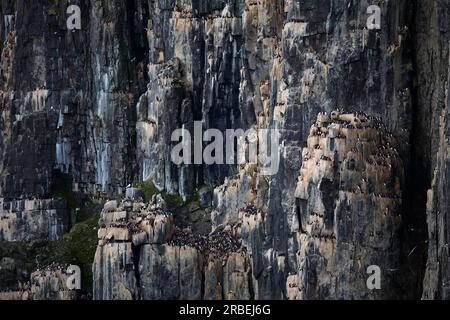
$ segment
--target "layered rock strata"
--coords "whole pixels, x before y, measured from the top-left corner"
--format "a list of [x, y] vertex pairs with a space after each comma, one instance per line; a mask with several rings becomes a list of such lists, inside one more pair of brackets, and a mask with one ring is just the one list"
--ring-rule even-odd
[[31, 274], [30, 282], [22, 283], [16, 288], [0, 292], [0, 300], [34, 300], [47, 301], [51, 300], [55, 301], [70, 300], [76, 300], [80, 297], [76, 290], [71, 290], [66, 286], [70, 276], [67, 272], [69, 265], [53, 264], [45, 268], [39, 269]]
[[156, 204], [156, 197], [154, 197], [155, 204], [147, 204], [136, 201], [126, 201], [120, 204], [110, 202], [106, 204], [100, 221], [99, 242], [93, 267], [94, 279], [94, 299], [119, 299], [123, 300], [140, 299], [185, 299], [189, 300], [210, 299], [251, 299], [248, 275], [250, 270], [249, 261], [231, 227], [206, 235], [194, 234], [190, 228], [180, 229], [175, 227], [172, 215], [161, 208], [162, 203]]
[[[340, 114], [334, 111], [331, 115], [321, 114], [312, 128], [308, 141], [308, 146], [302, 151], [303, 162], [296, 191], [297, 204], [293, 224], [294, 242], [298, 244], [297, 261], [298, 270], [295, 274], [298, 291], [294, 296], [299, 299], [368, 299], [399, 298], [396, 283], [400, 270], [400, 250], [399, 231], [401, 224], [402, 205], [403, 165], [398, 153], [394, 139], [378, 119], [360, 114]], [[367, 283], [368, 276], [367, 271], [370, 266], [376, 266], [382, 270], [381, 287], [377, 290], [368, 290]]]

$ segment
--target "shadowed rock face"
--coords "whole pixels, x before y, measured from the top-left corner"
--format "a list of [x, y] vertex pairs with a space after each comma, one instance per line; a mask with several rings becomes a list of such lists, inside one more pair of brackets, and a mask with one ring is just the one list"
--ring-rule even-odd
[[[263, 204], [264, 178], [256, 166], [244, 166], [236, 179], [227, 179], [224, 185], [215, 190], [212, 215], [213, 230], [208, 236], [194, 235], [190, 229], [174, 231], [172, 216], [156, 204], [156, 196], [153, 205], [126, 201], [119, 207], [115, 201], [106, 204], [100, 221], [99, 244], [94, 265], [94, 297], [98, 299], [258, 299], [271, 296], [270, 286], [285, 281], [287, 299], [385, 299], [402, 297], [400, 278], [401, 262], [400, 234], [404, 178], [403, 166], [394, 139], [380, 119], [360, 113], [347, 114], [335, 111], [330, 114], [321, 113], [312, 127], [302, 154], [302, 165], [295, 193], [296, 204], [289, 234], [292, 238], [289, 249], [297, 267], [289, 273], [286, 257], [277, 254], [270, 245], [267, 227], [270, 215]], [[372, 265], [384, 271], [380, 290], [370, 290], [367, 285], [368, 271]], [[288, 271], [288, 278], [282, 275]]]
[[67, 230], [68, 224], [68, 219], [66, 205], [63, 200], [25, 200], [5, 201], [1, 198], [0, 203], [0, 241], [19, 242], [55, 241], [62, 237]]
[[[58, 239], [73, 226], [73, 204], [62, 196], [57, 180], [62, 175], [70, 194], [104, 200], [124, 196], [128, 185], [150, 180], [159, 192], [189, 201], [200, 189], [213, 190], [206, 204], [213, 232], [231, 232], [242, 245], [224, 260], [207, 258], [197, 247], [170, 244], [177, 218], [145, 211], [135, 207], [103, 213], [93, 271], [95, 299], [217, 299], [420, 298], [448, 298], [448, 269], [447, 106], [449, 1], [419, 0], [377, 1], [382, 13], [381, 30], [366, 29], [368, 1], [300, 0], [254, 0], [204, 1], [193, 0], [71, 1], [82, 8], [82, 29], [77, 31], [66, 30], [66, 1], [40, 1], [6, 0], [0, 2], [0, 181], [0, 241], [36, 243]], [[264, 177], [256, 166], [215, 165], [175, 166], [170, 158], [172, 130], [184, 127], [192, 132], [193, 121], [201, 121], [204, 129], [279, 129], [281, 163], [277, 174]], [[370, 292], [365, 286], [365, 269], [370, 263], [379, 265], [383, 273], [382, 291]], [[353, 112], [328, 120], [322, 113], [340, 108]], [[20, 274], [13, 252], [0, 259]], [[354, 122], [353, 111], [369, 114], [367, 125]], [[142, 205], [138, 198], [130, 204]], [[178, 221], [192, 221], [184, 216]], [[194, 214], [186, 208], [184, 215]]]

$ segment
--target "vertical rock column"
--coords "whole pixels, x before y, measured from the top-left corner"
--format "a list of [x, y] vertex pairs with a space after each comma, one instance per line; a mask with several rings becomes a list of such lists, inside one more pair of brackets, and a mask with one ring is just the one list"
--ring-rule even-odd
[[137, 126], [137, 157], [140, 169], [140, 181], [152, 181], [159, 190], [163, 190], [169, 193], [179, 193], [184, 196], [192, 192], [193, 183], [192, 170], [188, 170], [182, 166], [178, 169], [171, 159], [172, 148], [177, 142], [171, 142], [172, 133], [176, 130], [184, 128], [191, 131], [193, 127], [192, 119], [191, 102], [185, 90], [181, 76], [182, 68], [179, 59], [173, 59], [166, 63], [150, 65], [149, 72], [150, 81], [147, 92], [141, 97], [137, 106], [138, 119]]
[[[291, 298], [304, 299], [382, 299], [399, 297], [399, 289], [397, 283], [399, 277], [400, 249], [398, 236], [401, 223], [403, 166], [396, 149], [392, 135], [388, 134], [380, 120], [360, 114], [341, 114], [334, 112], [330, 115], [320, 114], [308, 137], [308, 145], [303, 151], [303, 162], [296, 191], [297, 204], [293, 222], [294, 242], [298, 245], [297, 258], [297, 273], [289, 275], [287, 291]], [[369, 266], [378, 266], [381, 271], [381, 288], [375, 291], [368, 288], [366, 281], [369, 277], [367, 270]]]

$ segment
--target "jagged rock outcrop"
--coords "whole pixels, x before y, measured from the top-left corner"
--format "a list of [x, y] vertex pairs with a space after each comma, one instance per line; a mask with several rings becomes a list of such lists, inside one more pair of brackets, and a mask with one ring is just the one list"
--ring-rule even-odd
[[428, 192], [419, 193], [417, 199], [422, 199], [426, 206], [412, 209], [418, 212], [416, 220], [425, 218], [422, 213], [426, 211], [426, 221], [428, 225], [426, 236], [418, 241], [417, 245], [418, 249], [425, 243], [428, 249], [428, 254], [423, 285], [422, 299], [450, 299], [449, 246], [449, 238], [448, 181], [448, 139], [449, 135], [448, 112], [449, 98], [448, 94], [449, 64], [449, 26], [444, 22], [448, 19], [450, 7], [448, 2], [421, 1], [417, 3], [417, 19], [416, 30], [421, 30], [418, 34], [416, 41], [417, 79], [417, 113], [416, 118], [417, 126], [414, 139], [417, 145], [417, 149], [414, 155], [420, 174], [412, 175], [415, 179], [412, 187], [416, 190], [418, 185], [424, 186]]
[[53, 241], [62, 237], [67, 230], [68, 224], [67, 206], [64, 200], [53, 199], [43, 200], [42, 199], [5, 201], [4, 199], [0, 199], [0, 241], [7, 241], [11, 242], [24, 241]]
[[95, 257], [93, 267], [93, 272], [94, 276], [93, 283], [93, 298], [96, 300], [131, 300], [138, 297], [137, 292], [136, 280], [134, 271], [135, 265], [134, 266], [133, 252], [131, 242], [109, 243], [98, 247]]
[[253, 203], [256, 198], [256, 194], [257, 186], [261, 191], [262, 187], [257, 185], [256, 175], [256, 166], [252, 165], [248, 165], [240, 171], [236, 177], [226, 178], [224, 184], [215, 189], [213, 193], [212, 205], [214, 209], [211, 215], [213, 227], [225, 224], [235, 224], [240, 221], [239, 212], [241, 208], [245, 207], [247, 203]]
[[[290, 223], [292, 239], [289, 250], [298, 267], [287, 279], [286, 298], [305, 299], [364, 299], [400, 297], [396, 275], [401, 268], [399, 232], [401, 224], [402, 202], [403, 168], [394, 139], [379, 119], [361, 114], [341, 114], [336, 110], [331, 115], [320, 114], [308, 137], [308, 145], [302, 153], [302, 165], [295, 195], [297, 199], [293, 219]], [[268, 289], [286, 280], [283, 274], [287, 271], [286, 256], [278, 255], [269, 244], [270, 235], [267, 229], [269, 215], [263, 201], [266, 179], [258, 174], [258, 167], [249, 165], [242, 168], [239, 175], [233, 179], [227, 179], [224, 185], [214, 191], [212, 218], [214, 233], [232, 229], [242, 240], [243, 251], [239, 254], [233, 254], [222, 267], [212, 260], [208, 261], [205, 269], [200, 264], [203, 245], [199, 239], [189, 240], [191, 236], [175, 234], [168, 247], [155, 240], [139, 249], [139, 273], [135, 281], [140, 283], [141, 299], [201, 299], [201, 272], [205, 272], [205, 299], [261, 299], [269, 296]], [[375, 265], [385, 271], [381, 291], [374, 291], [367, 288], [367, 267]], [[119, 230], [114, 237], [114, 229], [98, 233], [120, 241], [132, 241], [126, 229]], [[230, 263], [235, 264], [240, 278], [230, 280], [227, 271], [230, 267]], [[126, 219], [127, 213], [116, 212], [111, 214], [117, 220]], [[184, 243], [194, 243], [197, 249], [177, 247]], [[184, 279], [190, 279], [192, 287], [186, 288]], [[165, 275], [163, 279], [155, 275]], [[127, 251], [132, 254], [129, 246]]]
[[[69, 209], [85, 211], [86, 202], [73, 203], [72, 194], [101, 199], [131, 196], [128, 202], [107, 204], [100, 223], [99, 242], [94, 264], [94, 298], [99, 299], [212, 299], [413, 298], [448, 298], [448, 273], [446, 167], [446, 117], [439, 126], [448, 79], [449, 1], [419, 0], [378, 1], [290, 0], [198, 0], [70, 1], [82, 9], [82, 30], [67, 30], [67, 1], [43, 1], [3, 0], [0, 5], [0, 197], [4, 199], [0, 214], [0, 241], [36, 242], [59, 239], [76, 222]], [[171, 160], [172, 130], [184, 128], [193, 133], [193, 121], [201, 122], [202, 129], [267, 129], [279, 131], [280, 169], [274, 175], [264, 175], [259, 166], [216, 165], [174, 165]], [[334, 143], [344, 162], [336, 167], [318, 153], [334, 161], [330, 142], [303, 158], [302, 149], [326, 141], [335, 133], [330, 128], [326, 137], [310, 136], [310, 127], [320, 112], [331, 112], [338, 107], [382, 118], [387, 128], [365, 129], [363, 136], [397, 141], [397, 153], [388, 155], [396, 162], [386, 170], [364, 162], [378, 146], [352, 139], [353, 129], [340, 128]], [[202, 243], [209, 235], [177, 236], [176, 223], [202, 220], [201, 230], [231, 233], [241, 245], [222, 260], [211, 256], [192, 242]], [[142, 193], [126, 195], [126, 185], [151, 182], [159, 192], [180, 197], [187, 202], [198, 196], [204, 211], [189, 207], [178, 211], [186, 217], [172, 217], [165, 208], [145, 207]], [[389, 285], [382, 292], [370, 294], [362, 287], [362, 276], [344, 277], [345, 269], [363, 270], [367, 263], [379, 264], [387, 278], [398, 274], [399, 290]], [[368, 5], [380, 6], [380, 29], [367, 29]], [[9, 253], [3, 264], [15, 270], [19, 260]], [[384, 251], [392, 243], [392, 250], [383, 263], [374, 251]], [[375, 224], [372, 238], [364, 217], [373, 217]], [[320, 251], [320, 258], [308, 266], [311, 250]], [[404, 186], [399, 187], [395, 177], [402, 181], [401, 166], [405, 171]], [[67, 208], [54, 199], [64, 196]], [[429, 247], [427, 267], [425, 262], [427, 239]], [[345, 181], [342, 187], [328, 181]], [[27, 199], [36, 199], [28, 210]], [[297, 183], [300, 172], [304, 183]], [[366, 216], [359, 215], [361, 205]], [[166, 275], [157, 279], [157, 271]]]

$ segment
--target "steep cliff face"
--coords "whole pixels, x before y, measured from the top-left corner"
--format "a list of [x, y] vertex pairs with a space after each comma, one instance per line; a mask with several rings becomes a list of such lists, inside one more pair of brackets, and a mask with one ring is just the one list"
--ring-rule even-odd
[[[250, 0], [204, 1], [194, 0], [70, 1], [81, 8], [81, 30], [66, 30], [68, 1], [50, 0], [42, 1], [4, 0], [0, 1], [0, 198], [0, 239], [8, 250], [1, 250], [0, 284], [15, 293], [0, 298], [22, 298], [20, 285], [38, 267], [32, 263], [23, 270], [19, 263], [38, 250], [37, 260], [45, 261], [55, 241], [73, 242], [74, 236], [62, 236], [71, 229], [87, 237], [89, 251], [97, 246], [91, 278], [94, 299], [220, 299], [421, 298], [448, 298], [448, 234], [446, 172], [448, 57], [448, 1], [424, 1]], [[279, 170], [268, 176], [259, 165], [175, 165], [171, 159], [173, 130], [184, 128], [194, 134], [196, 120], [203, 129], [279, 130]], [[382, 268], [382, 290], [370, 292], [365, 282], [370, 264]], [[96, 204], [125, 197], [129, 200], [106, 203], [97, 231], [86, 223]], [[369, 5], [378, 5], [381, 11], [380, 29], [368, 30]], [[62, 252], [62, 263], [86, 262], [86, 256]], [[214, 254], [221, 238], [228, 240], [223, 256]], [[146, 193], [126, 193], [128, 184], [141, 185]], [[27, 257], [17, 252], [19, 247], [32, 244]], [[27, 297], [56, 297], [41, 292]], [[348, 114], [331, 113], [335, 110], [346, 110]]]
[[[449, 253], [447, 248], [449, 239], [447, 231], [449, 227], [447, 202], [448, 194], [445, 188], [447, 183], [446, 168], [446, 143], [447, 135], [449, 44], [449, 27], [447, 23], [450, 8], [448, 2], [418, 1], [416, 5], [416, 23], [412, 26], [415, 34], [415, 80], [416, 84], [414, 90], [414, 129], [411, 140], [415, 142], [411, 160], [414, 166], [421, 174], [409, 175], [410, 192], [413, 197], [408, 210], [413, 213], [409, 225], [414, 229], [412, 236], [420, 235], [418, 228], [422, 220], [426, 219], [428, 230], [427, 236], [411, 241], [416, 243], [413, 249], [421, 247], [420, 243], [424, 241], [428, 244], [428, 258], [426, 264], [426, 271], [423, 283], [423, 299], [449, 299], [448, 288], [448, 273], [446, 269]], [[425, 218], [422, 212], [426, 212]], [[428, 193], [423, 192], [424, 188]]]
[[[237, 179], [228, 180], [214, 192], [212, 219], [213, 231], [207, 236], [196, 235], [191, 229], [175, 230], [173, 215], [163, 210], [168, 207], [160, 195], [154, 196], [150, 205], [128, 199], [119, 206], [116, 200], [106, 204], [100, 221], [99, 242], [93, 272], [96, 278], [94, 282], [94, 299], [259, 299], [272, 298], [305, 299], [382, 299], [403, 297], [401, 252], [402, 190], [404, 183], [403, 165], [393, 136], [379, 119], [357, 113], [345, 114], [335, 111], [330, 115], [320, 114], [309, 135], [307, 145], [302, 154], [302, 164], [295, 193], [296, 201], [295, 212], [289, 224], [289, 256], [277, 253], [268, 241], [269, 214], [262, 197], [265, 177], [258, 174], [257, 166], [245, 166]], [[379, 292], [367, 288], [367, 270], [374, 266], [384, 271]], [[280, 296], [272, 296], [272, 288], [278, 288]]]
[[125, 186], [133, 180], [135, 137], [135, 108], [137, 99], [147, 83], [144, 68], [148, 49], [144, 29], [147, 19], [148, 10], [144, 3], [133, 5], [103, 3], [96, 1], [79, 3], [82, 11], [82, 30], [75, 32], [66, 30], [66, 15], [67, 3], [63, 1], [50, 1], [28, 4], [24, 1], [2, 1], [2, 39], [3, 45], [2, 76], [2, 193], [5, 197], [33, 196], [46, 198], [52, 191], [54, 169], [72, 175], [74, 192], [120, 194]]
[[[297, 203], [297, 214], [294, 218], [294, 239], [298, 246], [297, 258], [299, 290], [297, 299], [322, 299], [333, 298], [348, 299], [389, 298], [402, 297], [398, 285], [399, 273], [401, 269], [399, 232], [401, 224], [401, 215], [403, 176], [403, 167], [392, 135], [387, 134], [385, 127], [377, 119], [368, 117], [362, 114], [341, 114], [334, 112], [331, 116], [321, 115], [311, 130], [307, 148], [303, 150], [303, 163], [296, 191]], [[378, 266], [384, 273], [380, 291], [367, 291], [367, 271], [370, 266]]]
[[442, 112], [440, 120], [439, 150], [437, 156], [437, 163], [431, 188], [428, 192], [427, 211], [427, 217], [429, 237], [427, 268], [424, 280], [424, 286], [423, 299], [450, 299], [450, 277], [448, 265], [450, 256], [449, 245], [449, 237], [448, 228], [449, 224], [448, 201], [448, 183], [447, 179], [448, 175], [448, 159], [449, 155], [448, 140], [448, 101], [447, 99], [446, 107]]

